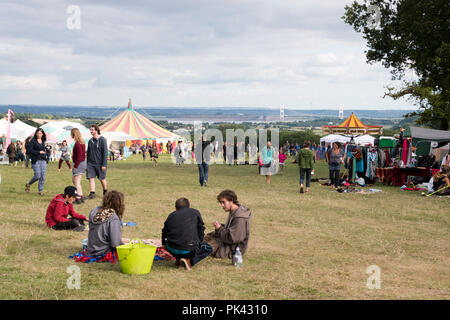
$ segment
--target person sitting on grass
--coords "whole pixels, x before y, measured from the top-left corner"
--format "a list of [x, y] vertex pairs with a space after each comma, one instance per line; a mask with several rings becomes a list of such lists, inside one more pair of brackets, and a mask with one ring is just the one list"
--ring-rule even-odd
[[450, 195], [450, 166], [446, 165], [443, 165], [441, 171], [435, 174], [432, 179], [433, 179], [433, 188], [437, 195], [445, 196], [446, 195]]
[[217, 197], [217, 199], [224, 211], [229, 213], [226, 224], [221, 224], [216, 221], [213, 224], [215, 229], [216, 230], [206, 235], [203, 241], [209, 244], [212, 248], [211, 256], [218, 258], [227, 258], [231, 259], [238, 245], [242, 255], [246, 252], [248, 245], [250, 230], [250, 224], [251, 212], [248, 207], [239, 204], [237, 196], [233, 190], [223, 190]]
[[[88, 219], [84, 216], [75, 212], [73, 207], [73, 203], [77, 196], [78, 196], [76, 188], [73, 186], [69, 186], [65, 188], [65, 189], [63, 194], [59, 194], [53, 198], [47, 209], [45, 220], [48, 227], [57, 230], [73, 230], [79, 232], [83, 231], [85, 227], [84, 222]], [[70, 219], [66, 218], [70, 215], [71, 217]]]
[[199, 211], [190, 207], [189, 199], [181, 198], [175, 201], [176, 210], [169, 215], [164, 224], [162, 231], [162, 244], [164, 248], [176, 258], [175, 266], [179, 267], [181, 263], [185, 269], [189, 271], [192, 267], [205, 258], [211, 253], [212, 249], [208, 244], [202, 243], [204, 236], [205, 227], [201, 215]]
[[89, 220], [88, 247], [84, 250], [69, 257], [78, 262], [90, 263], [91, 262], [105, 262], [116, 263], [118, 259], [116, 247], [125, 243], [122, 238], [122, 220], [125, 209], [124, 196], [120, 191], [113, 190], [108, 192], [103, 196], [102, 205], [94, 208], [90, 213]]

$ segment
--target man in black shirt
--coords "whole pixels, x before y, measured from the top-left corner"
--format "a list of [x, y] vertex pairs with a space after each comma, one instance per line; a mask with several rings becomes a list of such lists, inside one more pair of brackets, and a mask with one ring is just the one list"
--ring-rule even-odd
[[162, 244], [176, 259], [175, 265], [178, 267], [181, 263], [187, 271], [197, 263], [208, 256], [212, 250], [211, 246], [203, 242], [205, 227], [200, 212], [197, 210], [190, 208], [189, 200], [185, 198], [180, 198], [175, 203], [176, 210], [169, 215], [164, 224], [162, 231]]

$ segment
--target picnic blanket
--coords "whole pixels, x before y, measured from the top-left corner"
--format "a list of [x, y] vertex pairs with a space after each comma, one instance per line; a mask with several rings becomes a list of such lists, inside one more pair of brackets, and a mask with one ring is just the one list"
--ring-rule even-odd
[[[87, 252], [87, 247], [85, 249], [72, 255], [67, 258], [73, 259], [77, 262], [88, 263], [97, 262], [101, 263], [99, 262], [118, 263], [118, 258], [117, 252], [116, 250], [108, 252], [102, 255], [98, 256], [90, 256]], [[163, 248], [160, 240], [150, 239], [141, 240], [143, 243], [151, 245], [158, 247], [155, 254], [154, 261], [164, 260], [173, 261], [177, 259], [171, 255], [167, 250]]]
[[85, 249], [72, 255], [67, 258], [72, 259], [73, 259], [77, 262], [88, 263], [96, 262], [100, 263], [102, 262], [113, 263], [117, 263], [118, 259], [118, 256], [116, 250], [107, 252], [107, 253], [97, 256], [92, 256], [88, 255], [87, 250], [88, 250], [86, 247]]

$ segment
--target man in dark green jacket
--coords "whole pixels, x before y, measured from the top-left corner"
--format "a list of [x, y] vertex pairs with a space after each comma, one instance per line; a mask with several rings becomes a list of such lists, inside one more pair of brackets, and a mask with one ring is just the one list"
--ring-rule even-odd
[[296, 160], [299, 166], [300, 170], [300, 193], [303, 193], [305, 174], [306, 176], [306, 193], [309, 193], [310, 182], [311, 178], [311, 174], [314, 168], [315, 157], [314, 153], [310, 148], [310, 142], [305, 140], [304, 146], [299, 152]]

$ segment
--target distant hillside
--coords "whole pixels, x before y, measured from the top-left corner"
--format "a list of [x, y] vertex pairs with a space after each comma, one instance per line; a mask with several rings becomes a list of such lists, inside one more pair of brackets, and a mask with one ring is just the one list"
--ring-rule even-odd
[[[136, 106], [135, 110], [148, 117], [161, 120], [174, 121], [190, 121], [197, 120], [213, 122], [222, 121], [279, 121], [279, 109], [238, 107], [226, 108], [228, 107], [213, 108], [177, 107], [169, 108], [153, 107], [145, 108]], [[93, 118], [98, 118], [102, 119], [109, 118], [118, 114], [125, 109], [125, 107], [79, 106], [57, 106], [9, 105], [0, 105], [0, 113], [5, 114], [9, 108], [18, 113], [24, 113], [36, 115], [52, 115], [58, 117]], [[322, 118], [338, 119], [338, 110], [299, 110], [285, 109], [285, 121], [309, 121]], [[382, 110], [344, 110], [344, 117], [348, 117], [353, 112], [361, 119], [381, 119], [392, 120], [396, 119], [401, 120], [403, 116], [414, 110]]]

